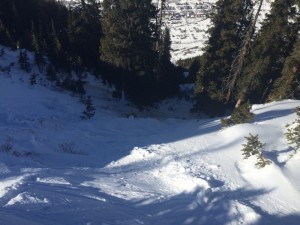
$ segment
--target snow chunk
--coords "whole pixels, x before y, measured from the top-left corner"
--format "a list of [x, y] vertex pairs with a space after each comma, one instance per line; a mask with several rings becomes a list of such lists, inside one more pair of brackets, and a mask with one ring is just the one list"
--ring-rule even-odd
[[49, 177], [45, 178], [38, 178], [36, 179], [37, 181], [38, 182], [50, 184], [66, 185], [72, 185], [69, 182], [62, 177]]
[[10, 200], [5, 206], [11, 206], [17, 204], [22, 204], [20, 205], [29, 204], [45, 204], [49, 203], [49, 200], [46, 198], [40, 199], [36, 197], [31, 195], [30, 193], [26, 192], [19, 194], [15, 197]]

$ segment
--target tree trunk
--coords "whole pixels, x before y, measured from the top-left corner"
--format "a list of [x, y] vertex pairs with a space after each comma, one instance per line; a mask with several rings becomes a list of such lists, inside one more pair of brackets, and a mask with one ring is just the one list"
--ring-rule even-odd
[[248, 28], [245, 35], [240, 48], [237, 55], [233, 61], [231, 67], [230, 73], [227, 79], [226, 85], [225, 89], [227, 89], [226, 102], [227, 105], [232, 98], [232, 94], [239, 78], [242, 70], [244, 61], [250, 47], [252, 37], [254, 33], [259, 14], [264, 0], [259, 0], [260, 2], [254, 19]]

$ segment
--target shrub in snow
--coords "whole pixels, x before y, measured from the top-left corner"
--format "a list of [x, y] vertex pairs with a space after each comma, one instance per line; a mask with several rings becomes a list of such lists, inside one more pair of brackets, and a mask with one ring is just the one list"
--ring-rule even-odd
[[265, 146], [265, 143], [261, 143], [258, 138], [258, 134], [254, 136], [250, 133], [249, 135], [251, 136], [247, 137], [244, 137], [247, 139], [247, 143], [245, 144], [243, 144], [242, 155], [244, 155], [244, 159], [246, 159], [250, 157], [251, 156], [256, 156], [257, 158], [257, 163], [255, 164], [258, 168], [262, 168], [266, 166], [267, 165], [271, 164], [271, 161], [263, 156], [261, 149]]
[[2, 48], [1, 47], [0, 54], [0, 58], [4, 56], [5, 52], [6, 51]]
[[0, 152], [4, 152], [7, 153], [12, 152], [13, 148], [12, 142], [12, 138], [11, 137], [7, 137], [7, 138], [4, 144], [0, 145]]
[[19, 61], [18, 59], [21, 69], [27, 72], [28, 74], [31, 70], [31, 65], [29, 61], [28, 55], [26, 50], [24, 50], [24, 51], [20, 49], [19, 56]]
[[46, 68], [46, 76], [47, 80], [51, 81], [49, 82], [57, 81], [57, 75], [55, 69], [52, 64], [48, 64], [48, 66]]
[[85, 105], [85, 109], [82, 113], [82, 114], [81, 118], [84, 119], [91, 119], [95, 114], [95, 107], [93, 105], [92, 101], [91, 96], [87, 96], [87, 97], [82, 99], [82, 100]]
[[34, 155], [34, 153], [30, 152], [25, 152], [21, 151], [23, 152], [13, 150], [13, 140], [12, 138], [8, 136], [5, 141], [4, 144], [0, 145], [0, 152], [11, 154], [17, 157], [28, 157]]
[[37, 84], [36, 77], [37, 79], [38, 74], [34, 73], [32, 73], [30, 79], [30, 85], [33, 86], [36, 84]]
[[297, 106], [296, 111], [298, 117], [291, 125], [287, 124], [286, 127], [287, 127], [287, 131], [285, 134], [286, 137], [289, 145], [291, 145], [294, 151], [294, 152], [291, 156], [291, 157], [296, 154], [300, 147], [300, 107], [298, 107]]
[[79, 148], [72, 142], [64, 142], [66, 143], [61, 143], [59, 146], [61, 150], [65, 153], [72, 154], [83, 154]]
[[243, 104], [239, 107], [234, 109], [232, 113], [230, 118], [225, 118], [221, 119], [221, 123], [222, 127], [226, 127], [231, 126], [237, 124], [245, 123], [249, 123], [253, 121], [253, 117], [254, 117], [253, 113], [250, 112], [251, 107], [249, 103], [245, 103], [247, 104]]

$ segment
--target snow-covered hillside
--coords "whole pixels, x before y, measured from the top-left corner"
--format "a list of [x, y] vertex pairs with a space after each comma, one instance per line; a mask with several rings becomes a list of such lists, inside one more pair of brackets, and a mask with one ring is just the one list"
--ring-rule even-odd
[[[262, 105], [253, 105], [254, 123], [238, 125], [221, 130], [219, 119], [194, 119], [189, 114], [189, 104], [175, 99], [152, 110], [140, 112], [124, 100], [116, 101], [111, 96], [112, 90], [102, 85], [100, 81], [90, 78], [89, 91], [96, 108], [96, 115], [90, 120], [80, 120], [84, 107], [79, 98], [68, 93], [43, 86], [43, 76], [38, 76], [38, 84], [33, 86], [29, 84], [30, 75], [20, 70], [17, 61], [18, 52], [13, 52], [6, 49], [0, 60], [0, 147], [0, 225], [7, 225], [57, 225], [109, 225], [124, 224], [172, 225], [195, 224], [208, 225], [243, 224], [298, 225], [300, 218], [300, 183], [299, 179], [300, 161], [299, 153], [289, 160], [292, 150], [288, 145], [284, 135], [286, 131], [285, 125], [296, 119], [295, 108], [300, 105], [300, 101], [289, 100]], [[249, 133], [258, 134], [261, 141], [266, 143], [263, 153], [272, 160], [272, 164], [262, 169], [257, 169], [254, 165], [256, 160], [254, 156], [247, 160], [243, 159], [241, 149]], [[11, 65], [11, 71], [3, 70], [7, 65]], [[33, 72], [38, 72], [33, 66]]]

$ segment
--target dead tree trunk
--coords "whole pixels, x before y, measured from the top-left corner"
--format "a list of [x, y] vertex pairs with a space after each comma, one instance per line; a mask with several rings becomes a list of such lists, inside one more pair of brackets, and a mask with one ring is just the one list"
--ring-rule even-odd
[[[242, 70], [244, 61], [250, 47], [252, 37], [254, 33], [259, 14], [264, 0], [259, 0], [259, 6], [252, 22], [247, 29], [242, 41], [241, 46], [238, 51], [238, 52], [231, 65], [231, 69], [229, 75], [226, 80], [225, 90], [227, 90], [226, 99], [226, 104], [228, 104], [232, 96], [234, 89], [239, 78]], [[238, 101], [239, 104], [235, 105], [238, 107], [240, 104], [242, 100], [240, 98]]]

